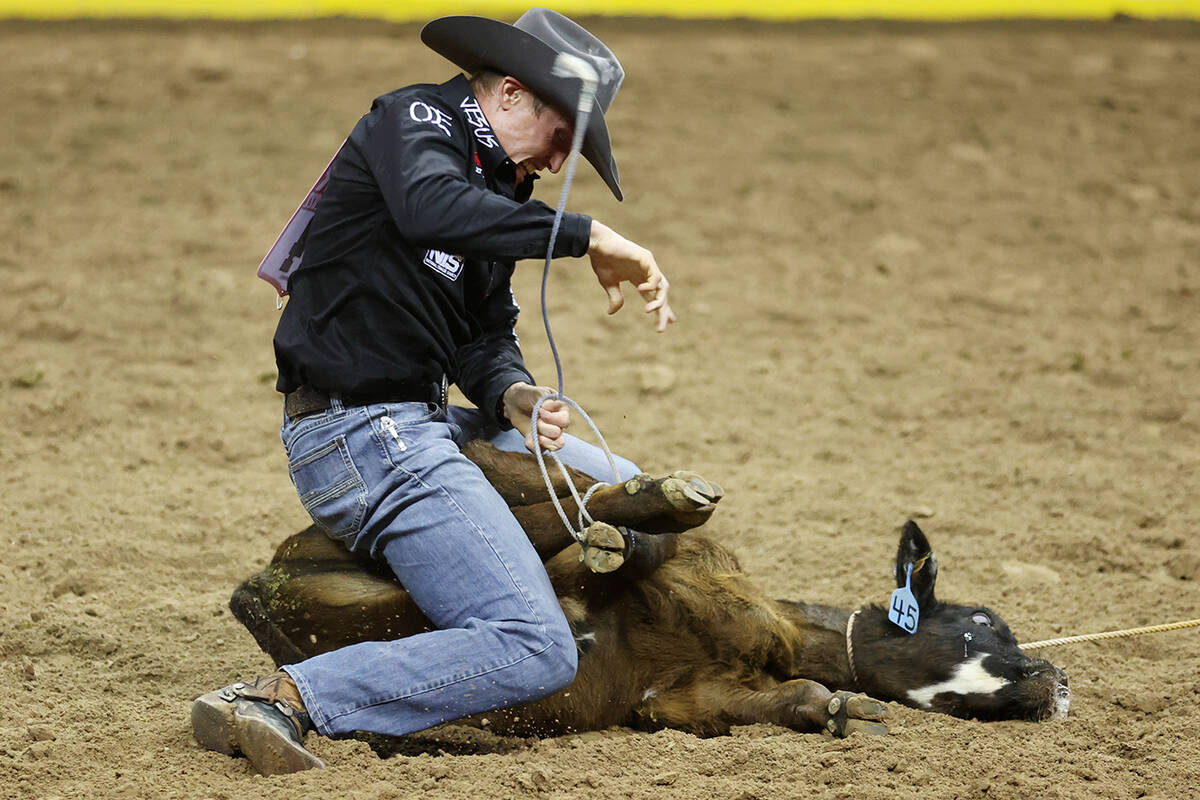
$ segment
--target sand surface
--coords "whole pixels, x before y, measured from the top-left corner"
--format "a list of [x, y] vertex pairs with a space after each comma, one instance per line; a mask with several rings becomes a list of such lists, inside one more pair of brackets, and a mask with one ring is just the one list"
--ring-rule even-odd
[[[1200, 618], [1200, 28], [1154, 24], [925, 26], [692, 24], [606, 21], [594, 26], [623, 58], [629, 77], [609, 117], [628, 201], [619, 205], [582, 169], [570, 202], [652, 248], [672, 281], [680, 323], [662, 337], [633, 309], [611, 318], [584, 262], [557, 264], [549, 303], [572, 397], [592, 413], [613, 445], [653, 473], [688, 467], [722, 483], [729, 494], [708, 527], [773, 594], [848, 606], [887, 599], [898, 524], [916, 515], [941, 556], [940, 597], [992, 605], [1023, 640]], [[193, 696], [270, 665], [225, 607], [232, 588], [307, 520], [289, 482], [279, 440], [271, 337], [277, 317], [272, 290], [253, 275], [262, 254], [371, 97], [408, 82], [445, 79], [451, 70], [417, 43], [415, 27], [341, 23], [273, 26], [0, 25], [0, 513], [0, 798], [516, 797], [593, 798], [1186, 798], [1200, 794], [1200, 633], [1194, 630], [1049, 650], [1075, 690], [1065, 722], [982, 724], [892, 707], [892, 736], [841, 741], [760, 725], [717, 739], [616, 730], [539, 741], [500, 739], [454, 726], [412, 737], [386, 760], [358, 741], [313, 741], [330, 770], [269, 779], [192, 743], [187, 717]], [[538, 263], [517, 270], [527, 361], [544, 382], [555, 380], [537, 309]], [[547, 181], [541, 197], [556, 201], [558, 181]]]

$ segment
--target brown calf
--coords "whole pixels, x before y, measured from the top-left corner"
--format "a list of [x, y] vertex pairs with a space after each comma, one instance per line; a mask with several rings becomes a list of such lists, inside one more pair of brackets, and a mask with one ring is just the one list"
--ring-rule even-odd
[[[731, 725], [770, 722], [804, 731], [827, 729], [841, 736], [855, 729], [882, 733], [883, 706], [854, 692], [965, 717], [1042, 720], [1066, 714], [1069, 697], [1065, 675], [1047, 661], [1025, 657], [1004, 622], [986, 607], [943, 604], [934, 598], [937, 561], [920, 529], [910, 521], [902, 531], [897, 558], [897, 586], [904, 586], [909, 563], [913, 565], [911, 587], [921, 613], [918, 630], [910, 635], [888, 620], [886, 609], [871, 605], [857, 611], [768, 598], [744, 575], [735, 557], [709, 537], [673, 533], [701, 524], [712, 512], [721, 490], [688, 472], [657, 480], [644, 476], [598, 491], [587, 506], [595, 519], [662, 535], [645, 537], [630, 563], [608, 575], [588, 571], [550, 502], [530, 503], [546, 491], [532, 458], [475, 444], [467, 451], [510, 504], [543, 557], [581, 652], [577, 677], [569, 688], [541, 701], [485, 714], [469, 721], [501, 734], [543, 736], [623, 725], [646, 729], [673, 727], [708, 736], [727, 732]], [[354, 556], [312, 527], [285, 540], [266, 569], [239, 586], [230, 605], [276, 664], [290, 663], [359, 641], [396, 639], [430, 629], [428, 622], [384, 566]], [[555, 491], [568, 494], [560, 479]]]

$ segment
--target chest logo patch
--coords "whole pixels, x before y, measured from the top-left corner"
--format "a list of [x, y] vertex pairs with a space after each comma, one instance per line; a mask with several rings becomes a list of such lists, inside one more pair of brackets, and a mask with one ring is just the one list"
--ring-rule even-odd
[[423, 261], [424, 264], [451, 281], [457, 280], [463, 271], [464, 261], [462, 257], [446, 253], [442, 251], [430, 249], [426, 251]]

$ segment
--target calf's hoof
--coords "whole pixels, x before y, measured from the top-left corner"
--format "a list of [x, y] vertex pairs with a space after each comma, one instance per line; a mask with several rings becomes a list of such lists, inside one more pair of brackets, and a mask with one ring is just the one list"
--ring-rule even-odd
[[584, 540], [581, 544], [580, 559], [592, 572], [604, 573], [613, 572], [625, 563], [627, 548], [626, 538], [619, 529], [607, 523], [597, 521], [590, 524], [584, 531]]
[[657, 480], [645, 474], [630, 479], [624, 483], [626, 493], [639, 501], [637, 519], [628, 519], [627, 523], [646, 533], [681, 533], [704, 524], [715, 510], [715, 504], [724, 496], [723, 488], [690, 471], [677, 471]]
[[877, 735], [885, 735], [888, 731], [887, 726], [881, 721], [886, 715], [886, 709], [883, 704], [865, 695], [839, 691], [834, 694], [827, 703], [826, 710], [829, 717], [825, 725], [825, 730], [834, 736], [845, 737], [854, 732]]
[[664, 495], [676, 510], [685, 512], [694, 511], [717, 502], [722, 498], [724, 493], [722, 487], [708, 481], [698, 474], [687, 471], [677, 471], [672, 473], [663, 480], [661, 489]]

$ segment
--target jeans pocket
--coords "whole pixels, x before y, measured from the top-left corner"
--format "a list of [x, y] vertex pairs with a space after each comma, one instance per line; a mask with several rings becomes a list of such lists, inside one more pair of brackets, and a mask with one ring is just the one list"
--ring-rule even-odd
[[314, 521], [332, 536], [342, 538], [356, 535], [361, 530], [367, 506], [367, 487], [352, 459], [344, 435], [340, 435], [314, 449], [298, 455], [289, 462], [289, 471], [302, 503]]

